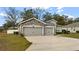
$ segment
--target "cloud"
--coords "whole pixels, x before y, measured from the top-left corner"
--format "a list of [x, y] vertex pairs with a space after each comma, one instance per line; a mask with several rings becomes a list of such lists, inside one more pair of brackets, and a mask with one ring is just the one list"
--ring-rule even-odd
[[73, 18], [74, 20], [75, 16], [68, 14], [63, 14], [68, 16], [68, 18]]
[[0, 13], [0, 16], [8, 16], [4, 13]]
[[57, 7], [58, 10], [62, 9], [64, 7]]
[[57, 13], [60, 14], [63, 10], [64, 12], [63, 8], [64, 7], [57, 7]]
[[45, 8], [47, 7], [32, 7], [32, 9], [40, 8], [41, 9], [48, 9], [50, 7]]
[[70, 17], [68, 18], [73, 18], [75, 17], [71, 15], [67, 15]]
[[[64, 11], [62, 6], [58, 7], [57, 8], [57, 13], [61, 15], [62, 15], [63, 10]], [[75, 16], [68, 14], [63, 14], [68, 16], [68, 18], [73, 18], [74, 20]]]

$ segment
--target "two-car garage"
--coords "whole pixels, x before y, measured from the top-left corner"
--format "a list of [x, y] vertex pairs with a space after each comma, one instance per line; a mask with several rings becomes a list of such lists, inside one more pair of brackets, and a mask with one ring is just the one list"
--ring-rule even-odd
[[53, 35], [54, 33], [54, 28], [52, 27], [44, 27], [46, 28], [40, 27], [24, 27], [23, 30], [23, 34], [27, 36], [40, 36], [44, 35], [48, 36], [49, 35]]
[[55, 30], [56, 26], [55, 28], [56, 24], [54, 24], [54, 23], [50, 21], [51, 22], [46, 23], [35, 18], [30, 18], [32, 19], [29, 19], [20, 23], [19, 26], [19, 32], [26, 36], [39, 36], [46, 35], [46, 36], [55, 34]]

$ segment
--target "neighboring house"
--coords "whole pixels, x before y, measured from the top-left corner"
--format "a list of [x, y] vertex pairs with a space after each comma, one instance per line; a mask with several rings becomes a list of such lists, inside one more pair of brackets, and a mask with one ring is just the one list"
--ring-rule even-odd
[[41, 35], [39, 36], [46, 35], [52, 35], [56, 34], [56, 22], [58, 22], [53, 19], [46, 22], [44, 22], [35, 18], [30, 18], [30, 19], [23, 21], [22, 20], [19, 24], [19, 29], [18, 27], [19, 32], [27, 36], [34, 36]]
[[15, 27], [11, 27], [7, 30], [7, 34], [14, 34], [14, 32], [18, 32], [18, 28], [17, 27], [13, 28]]
[[73, 24], [66, 25], [62, 27], [62, 30], [66, 30], [71, 32], [72, 33], [76, 33], [76, 31], [79, 31], [79, 22], [75, 22], [77, 23], [71, 23]]

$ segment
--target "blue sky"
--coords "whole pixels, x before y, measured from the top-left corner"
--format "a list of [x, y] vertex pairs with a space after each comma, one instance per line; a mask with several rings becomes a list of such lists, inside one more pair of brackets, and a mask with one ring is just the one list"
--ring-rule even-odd
[[[61, 14], [59, 15], [64, 15], [62, 14], [67, 15], [70, 17], [73, 17], [74, 18], [79, 16], [79, 7], [48, 7], [50, 8], [46, 8], [46, 10], [53, 14], [56, 13]], [[4, 11], [5, 6], [4, 9], [2, 6], [0, 9], [0, 25], [1, 27], [3, 23], [4, 25], [5, 21], [4, 16], [6, 16], [6, 13]], [[16, 9], [22, 11], [24, 7], [16, 7]]]

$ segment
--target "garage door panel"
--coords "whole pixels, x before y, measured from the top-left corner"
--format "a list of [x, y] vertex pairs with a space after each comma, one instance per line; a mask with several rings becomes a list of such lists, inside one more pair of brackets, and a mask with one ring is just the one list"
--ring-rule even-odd
[[53, 27], [46, 27], [45, 30], [45, 35], [53, 35], [54, 34], [53, 29], [54, 31]]
[[31, 36], [42, 35], [42, 28], [40, 27], [33, 27], [35, 28], [31, 27], [26, 27], [22, 28], [24, 29], [24, 35]]

